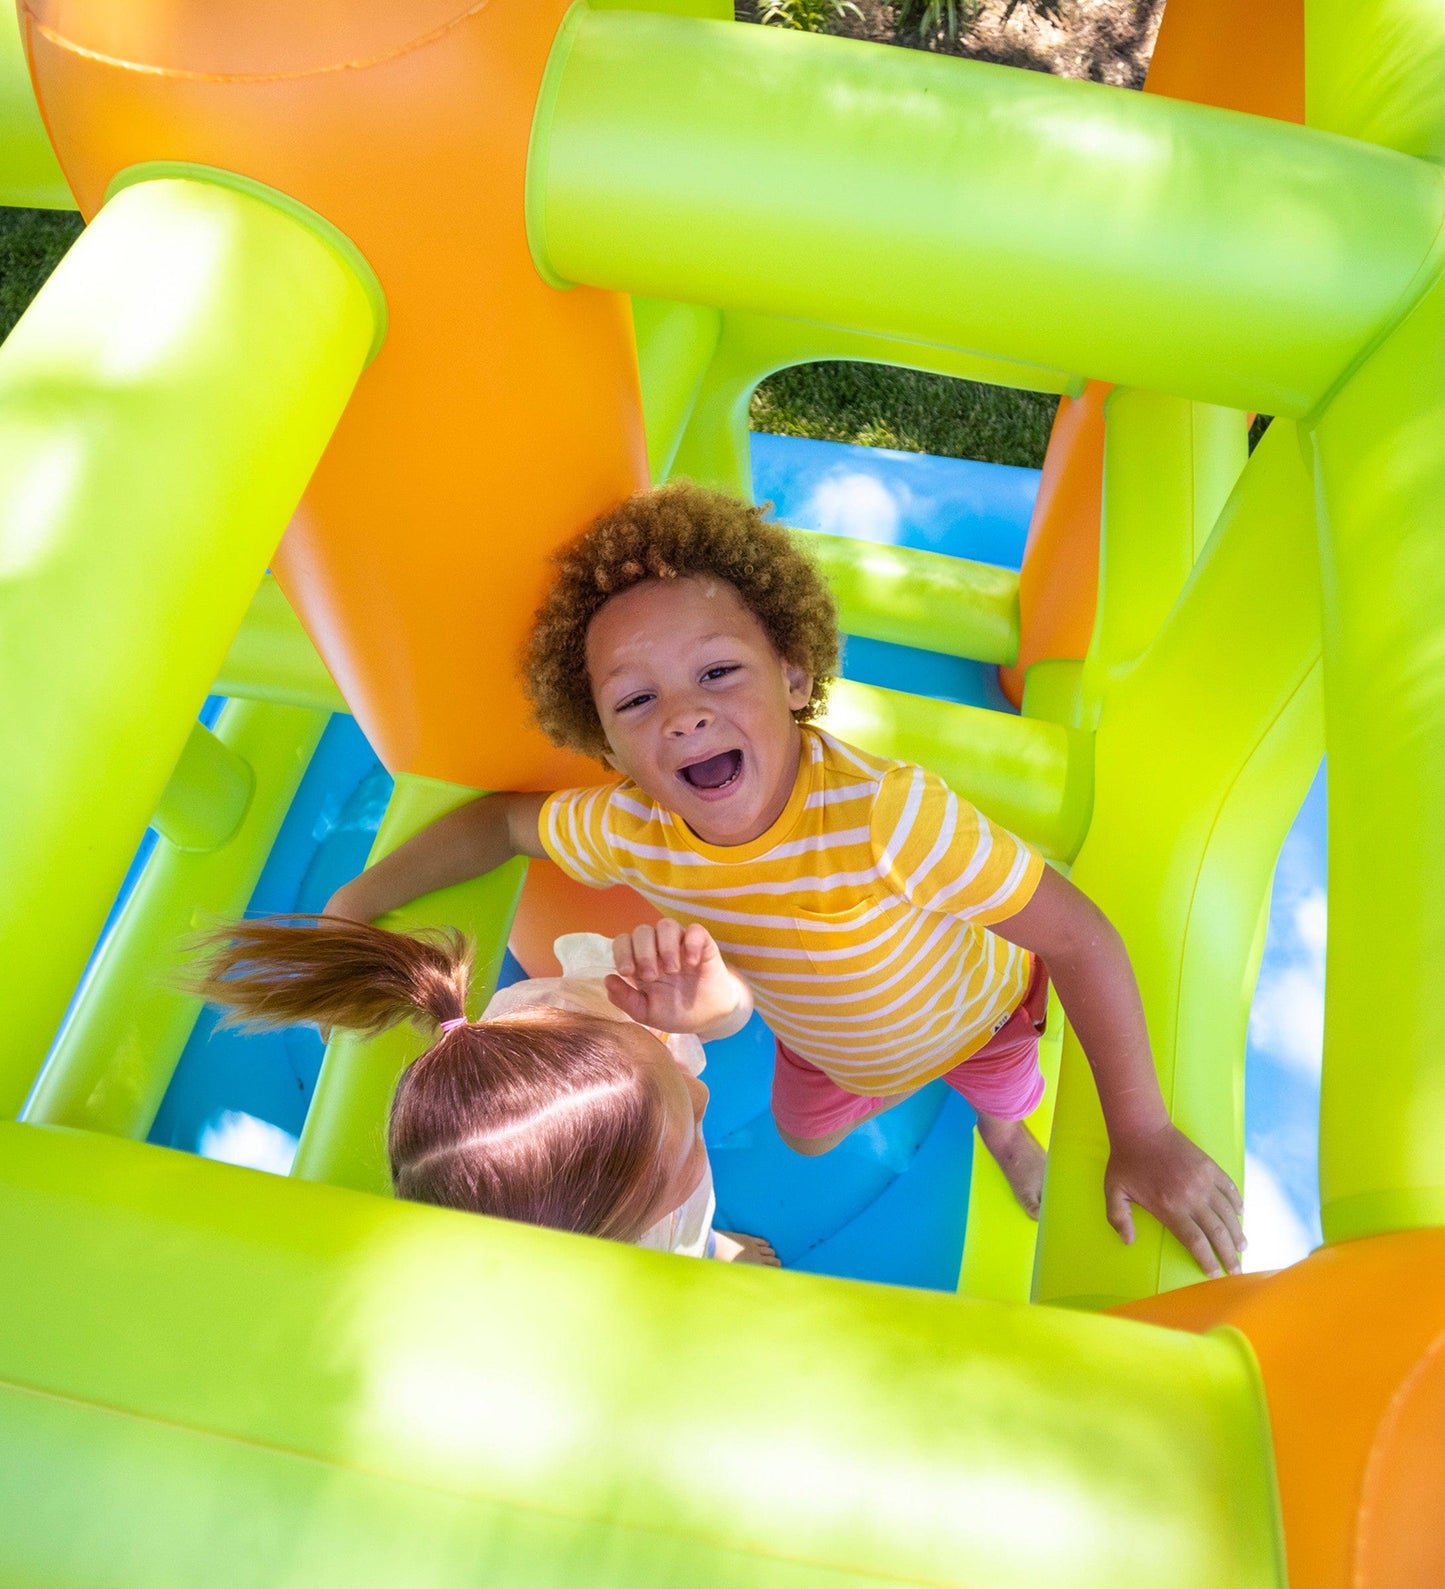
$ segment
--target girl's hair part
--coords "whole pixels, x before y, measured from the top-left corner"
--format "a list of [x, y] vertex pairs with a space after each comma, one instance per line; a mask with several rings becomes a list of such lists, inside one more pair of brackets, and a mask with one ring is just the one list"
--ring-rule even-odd
[[400, 1197], [629, 1242], [641, 1235], [664, 1188], [665, 1170], [661, 1152], [666, 1105], [656, 1067], [643, 1066], [624, 1046], [625, 1024], [600, 1017], [540, 1008], [459, 1028], [415, 1061], [402, 1076], [392, 1106], [387, 1142], [394, 1186]]
[[[667, 1179], [661, 1153], [667, 1106], [658, 1066], [642, 1063], [630, 1022], [538, 1008], [445, 1031], [402, 1073], [393, 1100], [387, 1134], [393, 1188], [401, 1198], [630, 1242], [643, 1234]], [[209, 931], [193, 942], [201, 960], [179, 985], [227, 1009], [226, 1023], [275, 1028], [306, 1020], [373, 1035], [409, 1019], [424, 1026], [464, 1016], [472, 965], [472, 944], [456, 930], [398, 933], [336, 917], [296, 916], [235, 923]]]

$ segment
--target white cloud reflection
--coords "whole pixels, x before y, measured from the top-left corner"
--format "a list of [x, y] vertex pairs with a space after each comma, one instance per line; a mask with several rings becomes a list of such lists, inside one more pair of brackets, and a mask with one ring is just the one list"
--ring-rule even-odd
[[278, 1126], [241, 1111], [222, 1110], [208, 1120], [201, 1132], [197, 1151], [203, 1157], [284, 1176], [289, 1174], [298, 1145], [298, 1139]]
[[1262, 1161], [1252, 1154], [1246, 1154], [1245, 1189], [1246, 1203], [1244, 1226], [1249, 1245], [1244, 1255], [1243, 1268], [1246, 1273], [1268, 1272], [1288, 1266], [1307, 1256], [1318, 1242], [1291, 1205], [1279, 1182]]
[[1250, 1015], [1249, 1037], [1252, 1047], [1278, 1063], [1318, 1082], [1323, 1049], [1327, 902], [1323, 887], [1313, 887], [1272, 911], [1270, 931], [1278, 936], [1266, 954]]
[[1249, 1021], [1246, 1078], [1246, 1229], [1251, 1239], [1246, 1266], [1252, 1270], [1272, 1269], [1297, 1260], [1321, 1241], [1318, 1180], [1318, 1128], [1324, 1021], [1325, 971], [1328, 909], [1325, 857], [1325, 778], [1321, 770], [1283, 846], [1275, 873], [1266, 945]]
[[797, 518], [798, 522], [828, 534], [892, 544], [897, 542], [900, 523], [907, 512], [908, 502], [899, 500], [898, 493], [907, 488], [891, 487], [874, 475], [855, 471], [837, 471], [818, 482]]

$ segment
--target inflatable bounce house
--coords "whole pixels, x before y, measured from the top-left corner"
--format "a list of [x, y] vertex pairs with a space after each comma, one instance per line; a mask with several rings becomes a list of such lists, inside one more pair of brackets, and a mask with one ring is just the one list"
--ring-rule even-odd
[[[1438, 1585], [1445, 1574], [1445, 980], [1445, 252], [1445, 9], [1435, 0], [1171, 0], [1147, 93], [736, 22], [719, 0], [23, 0], [0, 21], [0, 203], [79, 208], [89, 225], [0, 351], [0, 981], [0, 1582], [23, 1585], [940, 1585], [988, 1589]], [[379, 849], [484, 788], [546, 788], [600, 774], [546, 747], [529, 723], [512, 668], [552, 547], [629, 491], [675, 474], [748, 490], [747, 395], [772, 369], [841, 356], [1061, 394], [1022, 575], [919, 552], [818, 540], [848, 631], [996, 663], [1021, 712], [988, 711], [845, 682], [830, 709], [845, 737], [928, 765], [1071, 872], [1118, 923], [1138, 970], [1164, 1091], [1177, 1122], [1240, 1177], [1243, 1046], [1275, 855], [1327, 744], [1331, 907], [1320, 1162], [1324, 1247], [1286, 1271], [1208, 1281], [1149, 1219], [1127, 1249], [1103, 1221], [1104, 1129], [1081, 1054], [1065, 1036], [1039, 1237], [977, 1169], [959, 1295], [690, 1261], [390, 1200], [381, 1152], [385, 1105], [410, 1039], [331, 1045], [289, 1178], [214, 1163], [145, 1142], [198, 1008], [161, 982], [196, 914], [243, 911], [329, 714], [348, 710], [396, 779]], [[512, 866], [404, 914], [475, 931], [485, 963], [542, 969], [553, 929], [627, 916], [627, 896], [580, 901], [543, 867]], [[76, 993], [141, 834], [158, 834], [135, 889]], [[1250, 455], [1249, 415], [1274, 417]]]

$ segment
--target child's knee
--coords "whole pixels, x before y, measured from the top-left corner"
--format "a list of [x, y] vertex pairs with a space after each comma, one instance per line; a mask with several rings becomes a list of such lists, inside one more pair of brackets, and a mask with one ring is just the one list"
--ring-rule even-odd
[[820, 1137], [799, 1137], [778, 1125], [778, 1133], [783, 1142], [793, 1151], [805, 1157], [816, 1157], [827, 1153], [839, 1143], [852, 1127], [847, 1127]]

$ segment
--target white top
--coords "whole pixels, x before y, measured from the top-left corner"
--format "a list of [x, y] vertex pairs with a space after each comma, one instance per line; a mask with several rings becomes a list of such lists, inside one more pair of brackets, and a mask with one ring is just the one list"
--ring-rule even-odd
[[[483, 1012], [483, 1019], [531, 1008], [554, 1008], [625, 1021], [631, 1019], [607, 997], [603, 979], [616, 970], [611, 940], [597, 933], [570, 933], [557, 938], [553, 947], [562, 968], [562, 977], [528, 979], [497, 991]], [[698, 1257], [709, 1255], [715, 1200], [710, 1164], [705, 1164], [703, 1176], [696, 1190], [682, 1206], [643, 1232], [635, 1244], [640, 1247]], [[696, 1035], [656, 1032], [678, 1064], [690, 1075], [699, 1077], [705, 1066], [704, 1046]]]

